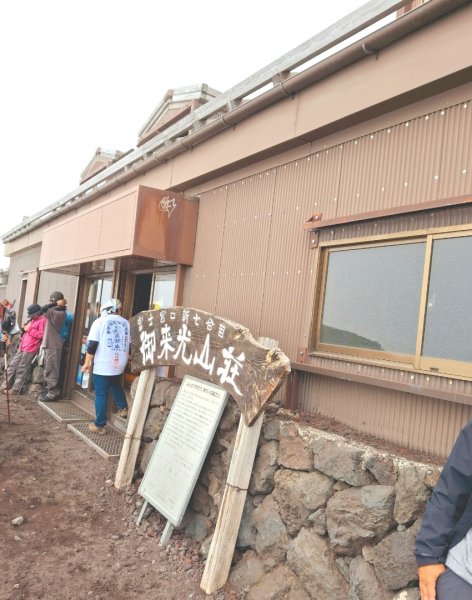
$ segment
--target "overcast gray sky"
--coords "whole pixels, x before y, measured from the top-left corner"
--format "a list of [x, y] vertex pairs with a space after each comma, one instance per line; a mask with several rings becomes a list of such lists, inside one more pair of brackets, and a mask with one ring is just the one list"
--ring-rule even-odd
[[[223, 92], [365, 3], [357, 0], [338, 0], [328, 3], [312, 0], [277, 3], [272, 0], [241, 0], [230, 4], [214, 0], [183, 0], [167, 3], [148, 0], [83, 0], [76, 2], [53, 0], [20, 0], [3, 4], [0, 37], [2, 88], [0, 104], [0, 163], [2, 170], [0, 235], [48, 205], [59, 200], [78, 185], [80, 174], [93, 156], [97, 148], [126, 151], [136, 145], [138, 132], [168, 89], [191, 84], [205, 83]], [[8, 265], [0, 245], [0, 266]]]

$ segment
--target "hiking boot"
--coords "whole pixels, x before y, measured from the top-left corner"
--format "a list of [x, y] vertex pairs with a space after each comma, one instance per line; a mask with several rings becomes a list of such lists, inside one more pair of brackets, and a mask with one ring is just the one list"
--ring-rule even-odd
[[106, 432], [106, 428], [104, 427], [99, 427], [93, 422], [92, 422], [88, 424], [88, 428], [90, 432], [99, 434], [100, 435], [104, 435]]
[[117, 416], [122, 418], [125, 419], [128, 417], [128, 408], [124, 408], [117, 411]]

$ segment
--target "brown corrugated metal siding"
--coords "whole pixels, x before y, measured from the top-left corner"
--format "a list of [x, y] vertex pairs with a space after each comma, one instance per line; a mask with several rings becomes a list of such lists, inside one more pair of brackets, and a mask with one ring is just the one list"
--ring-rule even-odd
[[[348, 139], [332, 147], [323, 147], [322, 139], [305, 158], [274, 167], [201, 193], [199, 220], [194, 266], [187, 273], [184, 304], [212, 311], [247, 325], [255, 337], [262, 335], [276, 339], [292, 360], [299, 361], [298, 348], [309, 347], [318, 250], [310, 248], [310, 236], [302, 227], [312, 213], [321, 213], [324, 220], [472, 193], [472, 103], [462, 100], [456, 104], [392, 124], [385, 117], [385, 126], [357, 139]], [[319, 412], [351, 424], [361, 430], [410, 447], [446, 455], [460, 426], [472, 415], [472, 407], [454, 403], [306, 373], [299, 388], [299, 406], [310, 412]], [[321, 231], [320, 240], [339, 240], [472, 222], [472, 206], [457, 207], [349, 224]], [[438, 379], [451, 390], [470, 383], [433, 377], [430, 386]], [[379, 367], [367, 367], [372, 376], [380, 376]], [[316, 364], [317, 357], [308, 357], [308, 363]]]
[[472, 418], [472, 407], [408, 393], [393, 391], [357, 383], [303, 373], [300, 377], [298, 392], [299, 407], [308, 412], [317, 413], [337, 419], [362, 432], [391, 441], [403, 446], [442, 456], [447, 455], [461, 427]]

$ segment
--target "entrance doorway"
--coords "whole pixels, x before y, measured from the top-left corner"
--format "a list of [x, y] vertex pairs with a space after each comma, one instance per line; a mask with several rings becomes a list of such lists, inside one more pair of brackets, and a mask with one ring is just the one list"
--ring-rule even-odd
[[[146, 271], [134, 272], [130, 271], [121, 273], [123, 285], [120, 293], [125, 309], [123, 316], [128, 319], [142, 311], [151, 309], [156, 310], [173, 306], [176, 286], [176, 268], [167, 266], [165, 268]], [[85, 288], [82, 297], [82, 321], [79, 326], [80, 354], [76, 354], [74, 388], [76, 392], [74, 396], [77, 403], [89, 412], [93, 413], [93, 377], [89, 378], [86, 387], [82, 387], [83, 378], [81, 370], [85, 360], [86, 348], [86, 340], [93, 322], [100, 316], [100, 309], [104, 302], [111, 298], [116, 288], [116, 272], [114, 281], [112, 272], [106, 274], [85, 276], [84, 281]], [[115, 413], [110, 399], [108, 410], [108, 422], [118, 430], [125, 431], [126, 427], [126, 421]], [[130, 389], [136, 375], [131, 373], [130, 361], [124, 373], [124, 387], [130, 409], [132, 405]], [[168, 367], [162, 367], [158, 375], [167, 376]]]
[[162, 308], [168, 308], [174, 305], [174, 297], [176, 281], [176, 269], [163, 269], [152, 273], [141, 273], [136, 275], [134, 290], [132, 309], [132, 316], [144, 310], [158, 310]]
[[142, 311], [149, 310], [150, 306], [150, 301], [153, 278], [152, 274], [145, 273], [136, 275], [132, 311], [132, 316], [133, 316]]
[[[175, 268], [167, 268], [154, 272], [136, 274], [134, 288], [132, 308], [132, 317], [142, 311], [151, 310], [157, 310], [174, 306], [174, 300], [176, 281], [176, 272]], [[132, 374], [129, 367], [128, 367], [125, 373], [125, 384], [131, 385], [136, 376]], [[168, 371], [168, 367], [160, 367], [157, 371], [158, 376], [166, 376]]]

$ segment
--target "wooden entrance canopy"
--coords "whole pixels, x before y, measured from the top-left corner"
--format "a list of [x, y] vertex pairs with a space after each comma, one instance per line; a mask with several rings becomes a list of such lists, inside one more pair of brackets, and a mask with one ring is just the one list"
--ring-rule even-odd
[[57, 270], [89, 262], [131, 256], [155, 259], [178, 264], [192, 265], [193, 259], [198, 211], [198, 199], [178, 193], [138, 185], [102, 201], [96, 201], [89, 206], [82, 208], [70, 218], [54, 221], [44, 233], [39, 266], [40, 270]]

